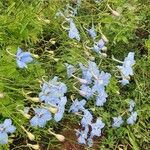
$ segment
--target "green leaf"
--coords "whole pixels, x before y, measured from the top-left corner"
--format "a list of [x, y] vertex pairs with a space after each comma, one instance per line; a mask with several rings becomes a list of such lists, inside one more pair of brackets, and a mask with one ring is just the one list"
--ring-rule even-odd
[[140, 149], [133, 134], [132, 132], [128, 131], [128, 134], [129, 140], [133, 147], [133, 150], [140, 150]]

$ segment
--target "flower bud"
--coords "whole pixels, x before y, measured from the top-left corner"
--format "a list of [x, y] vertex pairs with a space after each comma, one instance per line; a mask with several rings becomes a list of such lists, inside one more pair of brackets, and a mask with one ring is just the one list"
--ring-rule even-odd
[[18, 110], [25, 118], [30, 119], [32, 117], [30, 115], [21, 110]]
[[112, 10], [112, 14], [115, 16], [119, 17], [121, 15], [116, 11]]
[[39, 98], [37, 97], [32, 97], [34, 98], [29, 98], [34, 102], [40, 102]]
[[48, 130], [50, 134], [54, 135], [59, 141], [64, 142], [65, 138], [63, 135], [59, 134], [57, 134], [53, 132], [49, 129], [50, 130]]
[[49, 107], [48, 109], [50, 112], [54, 114], [57, 113], [58, 109], [59, 108], [53, 107]]
[[65, 137], [64, 136], [59, 134], [55, 134], [55, 136], [60, 142], [64, 142], [65, 141]]
[[107, 54], [105, 53], [101, 53], [101, 56], [105, 58], [107, 57]]
[[105, 45], [102, 49], [102, 51], [107, 51], [107, 47]]
[[46, 19], [43, 19], [44, 22], [48, 24], [50, 24], [50, 20]]
[[35, 54], [33, 54], [31, 55], [35, 58], [39, 58], [39, 55]]
[[4, 94], [0, 92], [0, 99], [4, 98]]
[[28, 114], [23, 114], [25, 118], [30, 119], [32, 117]]
[[34, 141], [35, 137], [33, 134], [27, 131], [26, 132], [26, 133], [28, 137], [31, 141]]
[[21, 127], [26, 133], [29, 139], [32, 141], [35, 139], [35, 136], [31, 133], [26, 130], [22, 125]]
[[53, 45], [57, 42], [52, 40], [50, 41], [52, 45], [53, 43]]
[[40, 150], [40, 146], [37, 144], [33, 144], [35, 145], [27, 143], [27, 146], [33, 148], [35, 150]]
[[60, 60], [57, 58], [52, 58], [57, 62]]

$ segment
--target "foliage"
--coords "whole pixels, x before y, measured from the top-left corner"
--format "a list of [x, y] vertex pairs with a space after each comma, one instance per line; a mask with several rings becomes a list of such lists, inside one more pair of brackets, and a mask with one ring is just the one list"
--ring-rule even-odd
[[[78, 11], [78, 15], [74, 17], [74, 21], [79, 31], [81, 38], [80, 42], [73, 39], [69, 39], [67, 31], [62, 28], [64, 18], [55, 14], [60, 10], [64, 11], [67, 3], [74, 7], [74, 0], [66, 0], [62, 1], [54, 0], [11, 0], [7, 1], [3, 0], [0, 3], [0, 79], [0, 94], [4, 95], [0, 100], [0, 123], [10, 117], [17, 129], [16, 133], [10, 138], [15, 141], [10, 141], [8, 145], [0, 146], [0, 149], [22, 149], [26, 147], [25, 141], [29, 141], [26, 134], [20, 126], [23, 126], [35, 135], [35, 143], [42, 145], [46, 145], [45, 149], [61, 147], [59, 142], [51, 135], [47, 133], [47, 129], [52, 128], [57, 133], [61, 133], [70, 128], [72, 123], [75, 125], [79, 122], [78, 116], [68, 113], [68, 110], [72, 103], [72, 98], [82, 98], [73, 87], [76, 80], [72, 78], [68, 80], [66, 70], [65, 63], [71, 64], [78, 68], [78, 63], [80, 62], [87, 65], [88, 60], [94, 58], [100, 69], [105, 71], [111, 73], [112, 77], [106, 90], [109, 96], [106, 104], [102, 107], [95, 107], [94, 100], [90, 100], [86, 106], [92, 111], [93, 116], [102, 118], [106, 125], [102, 137], [98, 142], [98, 149], [104, 150], [109, 149], [132, 149], [136, 150], [140, 149], [149, 150], [149, 135], [148, 131], [149, 111], [150, 71], [150, 38], [149, 34], [150, 22], [150, 15], [149, 11], [150, 7], [150, 2], [147, 0], [143, 1], [137, 0], [128, 1], [124, 0], [104, 0], [99, 3], [95, 3], [94, 0], [88, 0], [82, 1]], [[50, 120], [44, 129], [36, 128], [31, 128], [29, 121], [17, 109], [23, 110], [25, 106], [39, 106], [40, 104], [32, 101], [29, 97], [37, 97], [40, 91], [40, 87], [43, 77], [46, 80], [52, 79], [55, 75], [59, 76], [62, 81], [67, 85], [68, 89], [67, 95], [68, 100], [63, 120], [58, 123]], [[131, 83], [126, 86], [121, 86], [116, 76], [118, 74], [116, 66], [119, 65], [111, 59], [113, 54], [118, 60], [124, 60], [129, 51], [135, 51], [135, 56], [134, 75], [131, 79]], [[92, 40], [86, 31], [84, 27], [88, 28], [93, 22], [98, 36], [97, 39], [101, 39], [101, 30], [110, 42], [107, 45], [107, 57], [103, 58], [98, 54], [86, 48], [84, 44], [88, 43], [88, 47], [92, 47]], [[138, 121], [132, 126], [124, 125], [117, 129], [110, 127], [113, 121], [112, 117], [116, 117], [125, 113], [125, 119], [129, 115], [127, 111], [130, 99], [134, 99], [136, 106], [136, 110], [138, 114]], [[15, 58], [6, 51], [7, 48], [12, 54], [16, 54], [18, 46], [25, 51], [29, 51], [39, 58], [34, 58], [34, 62], [29, 64], [27, 69], [21, 69], [17, 67]], [[120, 17], [113, 16], [107, 6], [107, 2], [115, 10], [120, 13]], [[81, 76], [81, 72], [77, 69], [77, 76]], [[66, 22], [65, 27], [70, 27]], [[29, 95], [24, 94], [31, 92]], [[29, 114], [33, 115], [33, 111]]]

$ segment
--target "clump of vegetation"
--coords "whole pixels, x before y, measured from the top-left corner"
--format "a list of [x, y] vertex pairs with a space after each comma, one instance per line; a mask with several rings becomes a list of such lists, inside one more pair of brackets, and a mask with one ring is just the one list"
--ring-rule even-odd
[[38, 149], [42, 150], [65, 149], [90, 149], [94, 150], [119, 149], [149, 150], [149, 139], [148, 126], [149, 120], [150, 78], [150, 39], [149, 35], [150, 21], [149, 23], [150, 15], [149, 11], [150, 2], [147, 0], [143, 1], [137, 0], [130, 1], [116, 0], [84, 0], [69, 0], [64, 1], [46, 0], [12, 0], [6, 1], [2, 0], [0, 3], [0, 49], [1, 47], [0, 59], [0, 149]]

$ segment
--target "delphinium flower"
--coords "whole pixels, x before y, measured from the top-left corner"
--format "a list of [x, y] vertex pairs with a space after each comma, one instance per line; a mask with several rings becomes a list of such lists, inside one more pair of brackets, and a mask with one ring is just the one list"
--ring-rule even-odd
[[90, 124], [91, 128], [91, 130], [89, 138], [87, 139], [87, 143], [89, 147], [92, 147], [93, 143], [93, 137], [95, 136], [100, 137], [101, 135], [101, 130], [104, 128], [105, 124], [100, 120], [102, 119], [97, 119], [96, 123], [92, 123]]
[[92, 90], [93, 88], [93, 92], [97, 91], [100, 92], [101, 92], [101, 88], [102, 89], [106, 86], [107, 86], [111, 77], [111, 74], [107, 73], [106, 73], [102, 71], [101, 74], [98, 75], [94, 81], [94, 84]]
[[81, 121], [82, 127], [84, 127], [90, 124], [91, 124], [91, 123], [93, 119], [93, 117], [90, 111], [86, 109], [84, 110], [83, 111], [84, 114], [82, 120]]
[[90, 84], [92, 81], [92, 73], [87, 69], [89, 68], [87, 68], [81, 63], [79, 63], [80, 68], [82, 71], [82, 79], [84, 79]]
[[82, 99], [84, 100], [78, 101], [78, 99], [75, 99], [75, 100], [72, 104], [69, 110], [69, 112], [76, 113], [80, 111], [83, 111], [85, 108], [84, 107], [86, 103], [86, 100]]
[[103, 129], [105, 125], [102, 121], [102, 120], [98, 118], [95, 123], [92, 123], [91, 126], [91, 131], [90, 135], [91, 137], [98, 136], [98, 137], [101, 136], [101, 129]]
[[[55, 76], [53, 79], [48, 82], [45, 82], [42, 87], [42, 91], [39, 93], [39, 97], [41, 101], [43, 101], [47, 103], [51, 103], [55, 105], [57, 102], [59, 98], [65, 96], [63, 95], [67, 92], [67, 88], [65, 84], [56, 80], [58, 80], [58, 77]], [[56, 102], [55, 104], [54, 98], [56, 101]]]
[[118, 127], [116, 128], [120, 127], [123, 123], [124, 122], [121, 116], [117, 116], [119, 117], [113, 117], [113, 122], [112, 127]]
[[62, 118], [65, 110], [65, 106], [67, 101], [67, 98], [65, 97], [61, 97], [59, 102], [57, 106], [58, 110], [56, 114], [55, 112], [54, 118], [56, 122], [60, 121]]
[[98, 67], [95, 62], [90, 61], [89, 60], [88, 65], [86, 68], [82, 63], [79, 63], [80, 68], [82, 71], [82, 78], [80, 79], [87, 81], [85, 82], [79, 82], [83, 85], [81, 85], [79, 90], [79, 94], [88, 100], [89, 99], [95, 95], [96, 95], [96, 105], [99, 106], [103, 106], [103, 105], [106, 101], [106, 99], [108, 96], [106, 92], [105, 93], [105, 88], [108, 84], [111, 76], [109, 73], [106, 73], [102, 71], [100, 72], [99, 68]]
[[78, 142], [81, 144], [86, 144], [86, 141], [88, 137], [89, 127], [87, 126], [83, 129], [85, 130], [78, 130], [77, 129], [76, 134], [78, 138]]
[[10, 119], [5, 119], [4, 123], [1, 123], [0, 126], [0, 144], [7, 144], [8, 142], [8, 134], [10, 133], [14, 133], [16, 129], [17, 128], [13, 125], [12, 124], [12, 120]]
[[96, 34], [94, 26], [92, 25], [93, 26], [89, 29], [87, 29], [89, 35], [94, 39], [96, 38]]
[[130, 116], [127, 120], [127, 124], [132, 125], [136, 122], [137, 118], [137, 112], [134, 111], [133, 113], [132, 111]]
[[93, 95], [92, 89], [88, 86], [83, 84], [80, 88], [79, 93], [81, 95], [85, 98], [88, 99]]
[[132, 99], [129, 103], [129, 111], [132, 112], [135, 106], [135, 103]]
[[105, 88], [101, 88], [101, 90], [99, 90], [98, 95], [96, 97], [96, 106], [103, 106], [106, 101], [106, 99], [108, 96], [104, 89]]
[[78, 142], [81, 144], [88, 144], [88, 145], [90, 148], [93, 144], [93, 137], [97, 136], [97, 137], [101, 136], [101, 130], [104, 128], [105, 124], [100, 120], [102, 119], [96, 119], [98, 120], [94, 123], [92, 123], [93, 117], [91, 113], [87, 110], [85, 110], [84, 113], [84, 115], [81, 121], [82, 128], [81, 130], [77, 130], [76, 134], [78, 137]]
[[66, 63], [65, 65], [66, 65], [67, 70], [67, 74], [68, 78], [72, 77], [72, 76], [75, 71], [75, 70], [74, 66]]
[[60, 121], [62, 119], [65, 109], [65, 105], [67, 101], [67, 97], [66, 99], [65, 94], [67, 92], [67, 88], [65, 84], [61, 82], [58, 81], [58, 77], [56, 75], [53, 79], [48, 82], [45, 82], [42, 87], [42, 91], [39, 94], [39, 99], [47, 105], [47, 104], [52, 106], [56, 108], [55, 111], [57, 108], [57, 111], [54, 116], [55, 121]]
[[27, 68], [27, 64], [33, 61], [33, 60], [32, 56], [30, 52], [23, 52], [21, 48], [18, 48], [17, 52], [16, 57], [17, 64], [19, 68]]
[[98, 40], [100, 41], [94, 43], [93, 50], [94, 51], [98, 53], [101, 53], [101, 50], [105, 47], [105, 43], [103, 39]]
[[88, 70], [89, 70], [93, 77], [97, 79], [98, 76], [100, 72], [96, 63], [92, 61], [88, 61]]
[[122, 66], [117, 66], [121, 73], [122, 79], [120, 82], [123, 84], [121, 85], [125, 85], [129, 83], [130, 77], [131, 76], [133, 76], [133, 71], [132, 67], [135, 63], [134, 56], [134, 52], [129, 52], [128, 56], [125, 58], [123, 63]]
[[35, 127], [38, 126], [43, 128], [47, 122], [48, 121], [52, 119], [51, 113], [46, 109], [40, 108], [34, 108], [35, 115], [30, 121], [31, 126]]
[[[79, 82], [83, 85], [80, 86], [79, 93], [82, 96], [87, 100], [88, 100], [93, 97], [96, 98], [96, 105], [99, 106], [103, 106], [103, 105], [106, 101], [106, 99], [108, 96], [105, 90], [105, 87], [108, 85], [111, 75], [100, 70], [99, 69], [95, 62], [89, 60], [88, 65], [89, 66], [85, 66], [81, 63], [79, 63], [80, 68], [82, 72], [82, 78], [80, 79], [83, 79], [87, 81], [88, 82], [84, 83]], [[74, 113], [78, 113], [79, 111], [83, 113], [83, 116], [81, 120], [81, 130], [77, 130], [78, 142], [82, 144], [88, 144], [88, 145], [90, 148], [93, 144], [93, 137], [96, 136], [101, 136], [101, 130], [104, 126], [105, 124], [99, 119], [97, 119], [96, 123], [93, 123], [93, 116], [89, 110], [84, 108], [85, 104], [85, 100], [81, 103], [82, 102], [77, 100], [75, 101], [74, 101], [69, 111], [71, 111]]]
[[92, 90], [95, 94], [96, 92], [97, 97], [96, 95], [96, 106], [103, 106], [106, 101], [106, 99], [108, 96], [105, 90], [105, 86], [107, 86], [109, 82], [111, 75], [108, 73], [106, 73], [102, 71], [98, 76], [96, 80], [95, 78], [94, 84], [92, 88]]
[[80, 37], [78, 29], [77, 29], [75, 24], [72, 18], [69, 19], [70, 24], [69, 33], [69, 38], [74, 39], [74, 38], [79, 41], [80, 41]]

